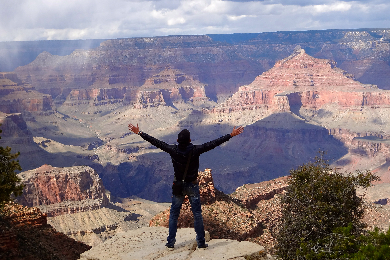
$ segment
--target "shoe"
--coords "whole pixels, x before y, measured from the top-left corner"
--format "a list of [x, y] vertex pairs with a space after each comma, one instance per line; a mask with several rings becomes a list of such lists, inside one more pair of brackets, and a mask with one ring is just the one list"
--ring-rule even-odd
[[198, 248], [201, 249], [206, 249], [208, 246], [208, 244], [201, 244], [203, 245], [198, 245]]
[[174, 250], [174, 244], [168, 244], [168, 243], [164, 246], [166, 246], [168, 250]]

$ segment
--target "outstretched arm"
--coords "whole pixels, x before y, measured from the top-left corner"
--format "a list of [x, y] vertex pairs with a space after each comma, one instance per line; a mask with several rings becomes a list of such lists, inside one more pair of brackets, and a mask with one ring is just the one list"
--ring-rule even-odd
[[138, 123], [137, 126], [135, 126], [133, 124], [129, 124], [128, 126], [130, 131], [131, 131], [136, 134], [139, 134], [142, 138], [158, 148], [159, 148], [164, 151], [170, 153], [171, 151], [170, 145], [151, 136], [145, 133], [140, 131], [139, 128]]
[[206, 143], [198, 147], [199, 154], [209, 151], [213, 149], [218, 146], [227, 141], [231, 138], [242, 133], [244, 129], [245, 128], [241, 126], [237, 128], [235, 127], [234, 127], [231, 134], [228, 134], [212, 141]]

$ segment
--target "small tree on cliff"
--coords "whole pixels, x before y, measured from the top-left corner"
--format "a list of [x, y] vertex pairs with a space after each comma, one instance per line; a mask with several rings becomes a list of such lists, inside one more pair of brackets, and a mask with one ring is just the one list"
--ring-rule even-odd
[[358, 250], [358, 246], [339, 246], [347, 241], [337, 230], [341, 228], [349, 227], [349, 234], [353, 237], [359, 237], [365, 225], [362, 221], [364, 212], [363, 199], [355, 193], [358, 186], [368, 188], [373, 180], [378, 180], [378, 177], [369, 172], [344, 175], [329, 167], [329, 165], [323, 158], [324, 153], [320, 151], [320, 156], [316, 158], [314, 163], [308, 163], [290, 171], [289, 185], [286, 193], [282, 198], [282, 224], [277, 235], [277, 253], [283, 260], [294, 259], [339, 259], [347, 253], [353, 253]]
[[[0, 207], [6, 202], [11, 199], [11, 194], [18, 196], [22, 194], [23, 188], [23, 184], [18, 184], [20, 180], [15, 171], [20, 170], [21, 172], [21, 168], [18, 160], [16, 160], [20, 153], [12, 154], [11, 152], [11, 148], [7, 146], [4, 148], [0, 146]], [[0, 128], [0, 134], [2, 131]]]

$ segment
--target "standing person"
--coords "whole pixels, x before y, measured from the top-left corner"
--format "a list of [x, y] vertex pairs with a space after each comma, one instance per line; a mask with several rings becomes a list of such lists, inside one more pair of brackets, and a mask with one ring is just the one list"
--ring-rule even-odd
[[[192, 145], [190, 137], [190, 132], [186, 129], [182, 130], [178, 135], [178, 145], [170, 145], [151, 136], [139, 130], [138, 123], [137, 126], [130, 124], [128, 126], [130, 131], [141, 136], [145, 140], [149, 142], [153, 145], [170, 154], [174, 169], [174, 183], [173, 188], [172, 203], [170, 211], [169, 224], [169, 234], [167, 238], [166, 248], [173, 249], [176, 241], [177, 223], [181, 207], [186, 194], [187, 195], [191, 204], [191, 208], [194, 216], [194, 226], [198, 248], [206, 248], [204, 227], [203, 222], [200, 198], [199, 187], [197, 180], [198, 176], [199, 162], [199, 158], [200, 154], [211, 150], [225, 142], [231, 138], [242, 133], [244, 129], [242, 126], [236, 128], [234, 127], [231, 133], [209, 142], [199, 145]], [[181, 190], [177, 193], [175, 186], [179, 180], [183, 180]]]

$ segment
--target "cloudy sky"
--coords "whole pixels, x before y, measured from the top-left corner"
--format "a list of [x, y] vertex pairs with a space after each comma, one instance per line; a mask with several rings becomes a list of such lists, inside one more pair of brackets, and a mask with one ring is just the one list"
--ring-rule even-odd
[[48, 40], [79, 39], [105, 39], [152, 36], [223, 33], [253, 33], [279, 31], [304, 30], [375, 28], [390, 28], [390, 0], [343, 0], [257, 0], [252, 1], [242, 0], [152, 0], [148, 1], [134, 0], [0, 0], [0, 41]]

